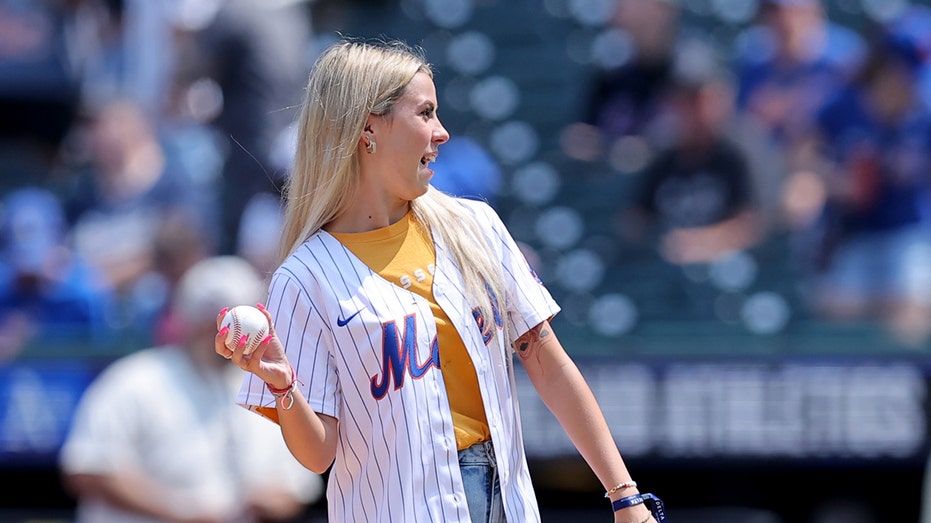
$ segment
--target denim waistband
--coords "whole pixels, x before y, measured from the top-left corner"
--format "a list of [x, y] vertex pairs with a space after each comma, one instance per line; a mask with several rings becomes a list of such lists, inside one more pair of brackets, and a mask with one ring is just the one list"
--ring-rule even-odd
[[478, 464], [485, 463], [492, 465], [496, 465], [494, 447], [491, 440], [476, 443], [469, 447], [458, 452], [458, 458], [460, 463]]

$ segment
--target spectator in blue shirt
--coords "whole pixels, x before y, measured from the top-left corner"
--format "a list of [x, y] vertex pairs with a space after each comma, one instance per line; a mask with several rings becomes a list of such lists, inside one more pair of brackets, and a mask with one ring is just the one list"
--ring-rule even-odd
[[739, 78], [738, 108], [752, 117], [766, 129], [771, 139], [786, 151], [790, 169], [805, 168], [809, 163], [803, 143], [814, 124], [813, 116], [847, 79], [861, 59], [863, 45], [861, 39], [852, 31], [832, 22], [828, 17], [820, 0], [766, 0], [761, 4], [759, 24], [742, 39], [735, 68]]
[[879, 39], [856, 81], [830, 101], [818, 116], [817, 146], [829, 166], [826, 170], [827, 201], [820, 224], [824, 233], [822, 279], [815, 302], [821, 312], [831, 318], [852, 319], [879, 317], [906, 343], [921, 343], [931, 331], [931, 236], [929, 232], [931, 185], [931, 114], [918, 95], [916, 75], [921, 64], [919, 51], [910, 39], [888, 35]]
[[9, 193], [0, 205], [0, 239], [3, 255], [0, 259], [0, 361], [12, 358], [26, 350], [88, 349], [108, 342], [113, 336], [105, 318], [111, 303], [111, 293], [101, 277], [67, 246], [64, 214], [60, 203], [52, 193], [40, 188], [22, 188]]

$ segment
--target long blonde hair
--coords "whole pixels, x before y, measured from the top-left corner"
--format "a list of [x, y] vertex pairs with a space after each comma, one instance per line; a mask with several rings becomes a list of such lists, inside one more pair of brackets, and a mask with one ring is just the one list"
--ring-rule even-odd
[[[305, 241], [340, 214], [353, 197], [359, 178], [358, 144], [368, 115], [388, 115], [412, 78], [420, 71], [432, 77], [434, 72], [421, 51], [398, 41], [368, 42], [342, 40], [323, 51], [317, 60], [309, 77], [298, 128], [298, 144], [291, 176], [285, 188], [285, 212], [279, 263], [283, 261]], [[411, 202], [413, 214], [426, 229], [445, 244], [464, 278], [467, 294], [480, 309], [487, 322], [495, 318], [495, 312], [505, 311], [503, 280], [500, 262], [476, 222], [456, 199], [431, 187], [427, 193]]]

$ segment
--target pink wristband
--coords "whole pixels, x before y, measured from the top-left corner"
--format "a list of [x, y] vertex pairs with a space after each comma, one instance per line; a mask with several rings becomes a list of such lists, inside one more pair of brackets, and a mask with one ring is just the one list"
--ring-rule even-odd
[[291, 381], [287, 387], [280, 389], [272, 387], [267, 381], [266, 386], [271, 393], [277, 397], [285, 394], [289, 392], [294, 386], [297, 380], [296, 372], [292, 366], [291, 369], [292, 376]]
[[[266, 386], [270, 393], [278, 399], [282, 408], [285, 410], [289, 410], [293, 404], [293, 399], [292, 392], [298, 380], [297, 379], [296, 371], [291, 366], [291, 371], [292, 375], [290, 383], [287, 387], [280, 389], [272, 387], [267, 381]], [[287, 404], [285, 404], [285, 399], [289, 400]]]

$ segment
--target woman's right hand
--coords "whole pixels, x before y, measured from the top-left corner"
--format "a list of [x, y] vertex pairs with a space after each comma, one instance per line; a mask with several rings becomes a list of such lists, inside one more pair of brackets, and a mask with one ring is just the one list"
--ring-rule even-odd
[[215, 351], [221, 356], [230, 360], [239, 367], [254, 374], [274, 388], [283, 389], [290, 386], [292, 378], [292, 367], [286, 356], [284, 348], [276, 334], [273, 319], [264, 305], [260, 303], [255, 306], [265, 315], [270, 327], [269, 334], [259, 345], [256, 349], [249, 354], [244, 354], [243, 346], [232, 349], [226, 346], [227, 328], [221, 328], [222, 321], [229, 308], [221, 310], [216, 320], [218, 332], [215, 339]]

